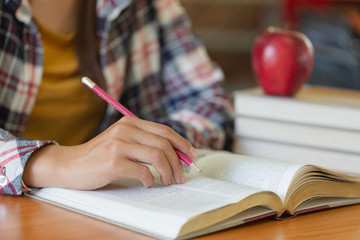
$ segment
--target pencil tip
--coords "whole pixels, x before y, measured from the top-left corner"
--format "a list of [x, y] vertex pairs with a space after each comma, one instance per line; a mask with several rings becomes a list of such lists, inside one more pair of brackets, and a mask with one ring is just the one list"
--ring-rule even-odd
[[197, 171], [197, 172], [202, 173], [203, 173], [201, 169], [197, 166], [195, 162], [192, 162], [189, 166]]

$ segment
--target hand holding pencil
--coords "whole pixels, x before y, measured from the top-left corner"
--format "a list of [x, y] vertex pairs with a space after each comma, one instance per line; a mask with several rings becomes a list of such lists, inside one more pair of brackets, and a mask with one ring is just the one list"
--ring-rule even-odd
[[[128, 116], [136, 118], [138, 117], [135, 115], [130, 111], [118, 102], [112, 98], [104, 91], [99, 87], [91, 80], [87, 77], [83, 77], [82, 79], [82, 83], [86, 85], [93, 91], [103, 99], [111, 105], [125, 116]], [[189, 158], [183, 153], [177, 149], [174, 149], [180, 160], [186, 164], [188, 166], [198, 171], [198, 172], [202, 172], [200, 168]], [[192, 146], [191, 149], [193, 153], [193, 156], [196, 155], [195, 150]]]
[[[98, 135], [83, 144], [71, 146], [65, 146], [53, 144], [42, 147], [34, 152], [28, 160], [23, 173], [23, 181], [29, 187], [39, 188], [44, 187], [57, 187], [84, 190], [91, 190], [103, 187], [115, 180], [125, 177], [130, 177], [140, 180], [145, 187], [151, 187], [154, 182], [154, 177], [148, 167], [139, 163], [146, 163], [153, 166], [159, 174], [161, 181], [165, 186], [170, 185], [174, 182], [183, 184], [186, 180], [181, 161], [198, 171], [202, 171], [191, 160], [197, 157], [198, 153], [190, 143], [170, 128], [164, 125], [140, 119], [128, 112], [123, 112], [125, 116]], [[109, 96], [90, 81], [85, 81], [87, 85], [104, 98]], [[121, 106], [111, 98], [106, 98], [106, 100], [117, 107]], [[119, 111], [129, 111], [124, 108], [118, 108]]]

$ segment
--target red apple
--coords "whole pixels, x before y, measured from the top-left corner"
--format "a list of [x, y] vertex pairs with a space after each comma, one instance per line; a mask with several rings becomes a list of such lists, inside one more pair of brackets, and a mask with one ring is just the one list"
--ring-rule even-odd
[[261, 86], [266, 94], [271, 95], [290, 96], [296, 93], [308, 78], [312, 70], [314, 59], [314, 51], [311, 41], [303, 34], [299, 32], [290, 30], [282, 29], [278, 27], [269, 27], [259, 35], [256, 39], [252, 55], [252, 64], [255, 75], [258, 82]]

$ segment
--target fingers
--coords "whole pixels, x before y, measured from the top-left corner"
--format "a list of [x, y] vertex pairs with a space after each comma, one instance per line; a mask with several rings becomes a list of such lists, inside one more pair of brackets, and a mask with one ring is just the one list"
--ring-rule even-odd
[[[162, 184], [166, 186], [170, 185], [174, 182], [172, 180], [173, 176], [171, 167], [169, 162], [165, 154], [162, 150], [156, 148], [138, 144], [129, 144], [127, 148], [127, 157], [132, 160], [134, 160], [138, 162], [143, 162], [152, 165], [157, 171], [159, 173]], [[141, 165], [140, 163], [136, 164]]]
[[[150, 147], [148, 150], [150, 154], [155, 155], [154, 160], [160, 159], [161, 162], [163, 158], [167, 163], [159, 163], [169, 165], [173, 177], [176, 183], [182, 184], [186, 181], [184, 173], [183, 165], [180, 160], [171, 144], [167, 139], [157, 135], [151, 133], [145, 132], [137, 128], [134, 132], [133, 136], [137, 136], [142, 135], [142, 137], [138, 138], [134, 137], [133, 141], [136, 141], [138, 144]], [[157, 169], [157, 167], [162, 167], [161, 165], [159, 166], [151, 164]]]
[[[173, 171], [169, 161], [164, 152], [160, 149], [150, 146], [134, 143], [123, 142], [122, 140], [107, 140], [97, 147], [97, 149], [103, 149], [104, 155], [102, 155], [103, 163], [103, 168], [108, 169], [107, 171], [111, 172], [113, 177], [110, 178], [114, 180], [123, 177], [134, 177], [139, 179], [143, 182], [144, 186], [151, 186], [154, 180], [148, 177], [152, 175], [149, 169], [140, 163], [146, 163], [153, 166], [160, 175], [160, 179], [163, 185], [167, 186], [173, 184]], [[183, 174], [183, 169], [175, 155], [174, 157], [180, 166], [178, 175], [179, 183], [183, 182], [181, 174]]]
[[125, 122], [127, 121], [131, 121], [131, 123], [136, 125], [139, 129], [158, 135], [164, 138], [168, 139], [173, 148], [177, 149], [185, 154], [192, 159], [194, 159], [198, 156], [198, 152], [195, 149], [191, 144], [190, 142], [189, 142], [169, 127], [164, 125], [147, 121], [139, 119], [134, 119], [130, 117], [125, 117], [121, 119]]
[[144, 187], [148, 187], [148, 188], [152, 186], [154, 181], [154, 178], [149, 169], [149, 168], [141, 164], [135, 162], [129, 161], [123, 167], [127, 168], [126, 169], [126, 176], [129, 177], [133, 178], [138, 179], [141, 181], [144, 186]]
[[[124, 153], [128, 160], [138, 161], [150, 164], [155, 168], [160, 175], [161, 180], [164, 185], [171, 185], [174, 178], [176, 183], [183, 183], [186, 181], [184, 173], [183, 165], [175, 151], [175, 148], [187, 155], [192, 159], [197, 157], [197, 153], [190, 143], [174, 131], [168, 127], [163, 125], [131, 117], [123, 117], [122, 119], [110, 127], [106, 132], [102, 134], [96, 142], [99, 144], [103, 141], [111, 139], [111, 142], [118, 141], [123, 143], [116, 148], [117, 150], [123, 153], [119, 154], [119, 159], [124, 158]], [[121, 149], [125, 149], [125, 153], [119, 150]], [[139, 163], [131, 162], [135, 164], [143, 166]], [[136, 165], [132, 165], [134, 168]], [[133, 172], [131, 173], [135, 176]]]
[[141, 155], [144, 154], [142, 150], [139, 151], [139, 147], [136, 147], [132, 144], [131, 144], [117, 140], [111, 140], [107, 139], [94, 149], [92, 157], [95, 159], [101, 158], [100, 172], [107, 173], [108, 177], [111, 182], [117, 179], [125, 177], [130, 177], [138, 179], [142, 182], [145, 187], [149, 187], [154, 183], [154, 178], [149, 168], [137, 162], [145, 156]]

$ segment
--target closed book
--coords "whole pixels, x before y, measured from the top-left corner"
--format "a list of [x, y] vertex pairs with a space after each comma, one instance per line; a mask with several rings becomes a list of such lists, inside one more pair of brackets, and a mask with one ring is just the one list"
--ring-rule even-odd
[[360, 154], [360, 131], [324, 126], [287, 122], [278, 120], [243, 116], [237, 115], [235, 121], [235, 137], [244, 138], [242, 137], [290, 144], [338, 151], [342, 151]]
[[360, 131], [360, 91], [349, 90], [327, 87], [309, 86], [305, 84], [296, 95], [289, 97], [270, 96], [264, 94], [260, 88], [253, 88], [234, 92], [234, 96], [235, 112], [236, 116], [243, 116], [260, 118], [293, 123], [302, 124], [325, 127]]

